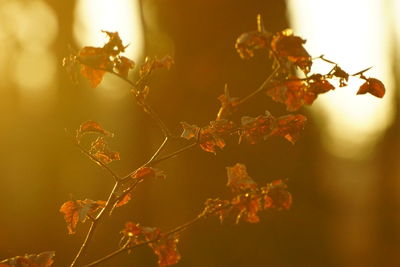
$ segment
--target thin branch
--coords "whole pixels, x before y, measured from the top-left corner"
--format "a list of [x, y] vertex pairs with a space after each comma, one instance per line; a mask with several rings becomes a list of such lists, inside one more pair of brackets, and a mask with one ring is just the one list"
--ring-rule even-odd
[[[129, 246], [128, 244], [114, 251], [103, 257], [88, 264], [83, 266], [83, 267], [87, 267], [94, 266], [105, 261], [114, 257], [126, 251], [152, 243], [156, 242], [162, 238], [159, 235], [158, 237]], [[189, 221], [163, 234], [165, 235], [162, 236], [167, 236], [184, 231], [185, 230], [197, 222], [201, 219], [205, 217], [205, 215], [201, 214]]]
[[257, 94], [265, 89], [268, 84], [272, 79], [278, 71], [280, 68], [278, 67], [273, 70], [273, 71], [261, 85], [260, 87], [245, 97], [240, 100], [237, 105], [240, 105], [244, 103]]
[[113, 200], [114, 198], [114, 194], [119, 185], [119, 181], [115, 182], [115, 183], [113, 188], [109, 195], [108, 199], [105, 205], [105, 206], [94, 219], [92, 222], [90, 227], [86, 235], [85, 239], [70, 266], [71, 267], [75, 266], [79, 261], [84, 254], [87, 249], [88, 245], [93, 238], [93, 236], [98, 225], [100, 221], [105, 213], [105, 211], [111, 208], [114, 202]]
[[102, 167], [104, 169], [113, 177], [115, 181], [119, 181], [120, 179], [120, 177], [107, 165], [98, 159], [94, 156], [88, 151], [81, 146], [67, 131], [68, 136], [69, 135], [70, 135], [73, 143], [82, 153], [98, 165]]

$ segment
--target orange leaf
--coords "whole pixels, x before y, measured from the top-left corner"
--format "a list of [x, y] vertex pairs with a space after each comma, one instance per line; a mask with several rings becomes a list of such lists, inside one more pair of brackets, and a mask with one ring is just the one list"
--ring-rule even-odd
[[260, 49], [269, 49], [270, 45], [270, 43], [271, 33], [266, 32], [254, 31], [250, 31], [252, 32], [247, 32], [240, 35], [237, 39], [235, 45], [236, 50], [242, 59], [248, 59], [253, 57], [254, 55], [254, 51]]
[[82, 63], [81, 68], [81, 74], [85, 77], [90, 81], [92, 87], [96, 87], [101, 82], [106, 71], [108, 69], [112, 70], [114, 64], [110, 60], [109, 56], [103, 48], [95, 47], [85, 47], [80, 50], [78, 56], [78, 60]]
[[292, 197], [291, 193], [287, 191], [287, 185], [281, 180], [275, 180], [267, 186], [267, 194], [265, 195], [264, 202], [264, 208], [275, 208], [279, 210], [289, 210], [292, 204]]
[[242, 128], [240, 133], [239, 144], [244, 140], [250, 144], [255, 144], [260, 141], [268, 138], [275, 124], [275, 119], [267, 110], [265, 115], [259, 116], [255, 118], [243, 116], [241, 120]]
[[202, 213], [202, 214], [206, 216], [211, 215], [216, 215], [218, 216], [221, 223], [223, 222], [223, 221], [228, 215], [230, 211], [230, 202], [227, 200], [220, 200], [219, 198], [213, 199], [210, 198], [206, 200], [204, 205], [205, 207]]
[[133, 61], [123, 56], [119, 57], [118, 57], [114, 60], [115, 62], [115, 68], [119, 74], [125, 78], [127, 78], [129, 71], [129, 70], [134, 68], [135, 64]]
[[119, 36], [119, 33], [117, 32], [112, 32], [104, 31], [105, 30], [101, 31], [104, 32], [109, 37], [109, 41], [104, 45], [102, 49], [109, 55], [111, 56], [115, 56], [121, 53], [121, 52], [125, 52], [125, 47], [122, 43], [122, 41]]
[[307, 118], [300, 114], [296, 114], [298, 115], [292, 115], [282, 116], [276, 119], [276, 126], [271, 133], [271, 136], [282, 136], [286, 139], [293, 144], [296, 142], [300, 134], [300, 133], [304, 128]]
[[23, 256], [18, 256], [8, 259], [4, 260], [0, 262], [0, 267], [48, 267], [52, 265], [54, 261], [53, 259], [55, 255], [55, 251], [48, 251], [37, 254], [31, 254], [29, 255], [27, 254]]
[[276, 33], [272, 38], [271, 45], [271, 50], [280, 58], [286, 59], [291, 62], [298, 66], [304, 73], [308, 73], [310, 70], [312, 64], [312, 60], [310, 56], [306, 50], [303, 45], [306, 41], [301, 38], [297, 36], [293, 36], [290, 30], [286, 30], [281, 32]]
[[76, 230], [77, 223], [80, 221], [84, 223], [88, 215], [92, 215], [101, 207], [105, 206], [105, 201], [95, 201], [88, 199], [83, 200], [68, 201], [63, 204], [60, 209], [60, 213], [64, 213], [64, 218], [67, 224], [69, 234], [75, 234]]
[[217, 99], [221, 102], [221, 106], [218, 112], [216, 120], [226, 119], [226, 118], [232, 114], [232, 113], [236, 108], [239, 103], [239, 98], [235, 97], [230, 97], [229, 92], [227, 87], [225, 87], [225, 91], [224, 94], [220, 95]]
[[258, 223], [260, 219], [259, 218], [257, 214], [260, 209], [261, 211], [261, 205], [260, 196], [257, 194], [248, 193], [244, 194], [238, 195], [232, 199], [231, 204], [233, 205], [234, 209], [238, 210], [239, 213], [236, 217], [236, 224], [237, 222], [238, 224], [241, 219], [250, 223]]
[[191, 125], [185, 122], [181, 122], [182, 127], [183, 129], [183, 133], [182, 131], [181, 137], [186, 139], [189, 140], [193, 138], [197, 138], [197, 136], [201, 128], [196, 125]]
[[153, 70], [161, 68], [165, 68], [169, 70], [174, 62], [174, 61], [171, 56], [167, 55], [161, 59], [146, 57], [144, 62], [141, 67], [139, 73], [140, 77], [143, 77], [149, 75]]
[[177, 234], [171, 235], [167, 235], [159, 234], [157, 231], [157, 235], [161, 235], [162, 237], [160, 239], [153, 243], [149, 243], [149, 246], [153, 249], [154, 253], [158, 256], [158, 263], [159, 267], [167, 266], [172, 265], [178, 263], [181, 258], [181, 256], [177, 249], [177, 244], [179, 241], [178, 235]]
[[374, 78], [368, 78], [365, 83], [361, 85], [357, 93], [358, 94], [364, 94], [369, 93], [379, 98], [382, 98], [385, 94], [385, 87], [383, 83], [379, 80]]
[[120, 156], [119, 152], [111, 151], [108, 149], [108, 145], [104, 138], [105, 137], [99, 137], [94, 141], [92, 143], [89, 152], [92, 155], [98, 160], [104, 164], [108, 164], [116, 160], [120, 160]]
[[282, 103], [286, 105], [288, 111], [295, 111], [304, 105], [304, 96], [307, 89], [307, 84], [300, 79], [295, 78], [291, 78], [283, 82], [280, 82], [266, 91], [267, 95], [269, 95], [274, 101]]
[[81, 124], [79, 128], [77, 129], [76, 134], [76, 139], [78, 142], [79, 144], [81, 137], [87, 134], [91, 134], [96, 133], [94, 134], [99, 134], [107, 136], [113, 136], [113, 134], [104, 129], [100, 124], [94, 121], [90, 121], [90, 120]]
[[138, 169], [130, 176], [134, 179], [140, 179], [140, 180], [156, 178], [164, 179], [165, 177], [165, 176], [164, 172], [151, 167], [142, 167]]
[[200, 147], [205, 151], [210, 152], [216, 154], [217, 148], [221, 149], [225, 147], [225, 142], [222, 136], [231, 133], [234, 126], [234, 122], [223, 119], [215, 121], [211, 121], [209, 125], [200, 129], [199, 139]]
[[122, 206], [128, 203], [131, 199], [131, 193], [126, 193], [128, 194], [123, 195], [125, 196], [114, 206], [118, 207]]
[[232, 190], [237, 191], [254, 190], [258, 187], [257, 186], [256, 182], [248, 175], [247, 170], [245, 165], [240, 163], [237, 163], [237, 164], [231, 167], [227, 167], [227, 173], [228, 179], [227, 186], [232, 188]]

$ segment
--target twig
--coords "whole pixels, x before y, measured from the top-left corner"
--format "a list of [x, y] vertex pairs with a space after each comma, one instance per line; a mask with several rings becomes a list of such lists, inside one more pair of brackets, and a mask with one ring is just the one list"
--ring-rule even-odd
[[105, 205], [105, 206], [94, 219], [92, 222], [90, 227], [86, 235], [85, 239], [70, 266], [71, 267], [75, 266], [79, 261], [80, 259], [87, 249], [88, 245], [92, 239], [95, 231], [100, 221], [105, 213], [105, 211], [111, 208], [114, 202], [113, 200], [114, 198], [114, 194], [119, 185], [119, 181], [115, 182], [115, 183], [113, 188], [109, 195], [108, 199]]
[[120, 177], [109, 167], [101, 161], [94, 156], [88, 151], [81, 146], [67, 131], [65, 132], [70, 136], [74, 145], [86, 156], [104, 169], [113, 177], [115, 181], [119, 181], [120, 179]]
[[[94, 266], [105, 261], [114, 257], [126, 251], [152, 243], [156, 242], [162, 238], [159, 235], [158, 237], [129, 246], [129, 244], [126, 245], [114, 251], [103, 257], [88, 264], [83, 266], [83, 267], [87, 267]], [[175, 228], [165, 233], [163, 236], [168, 236], [185, 230], [189, 227], [197, 222], [201, 219], [205, 217], [205, 215], [201, 214], [199, 215], [193, 219]]]
[[278, 71], [280, 68], [278, 67], [273, 70], [273, 71], [261, 85], [260, 87], [245, 97], [240, 100], [237, 105], [237, 106], [242, 104], [244, 103], [257, 94], [265, 89], [265, 88], [275, 75]]

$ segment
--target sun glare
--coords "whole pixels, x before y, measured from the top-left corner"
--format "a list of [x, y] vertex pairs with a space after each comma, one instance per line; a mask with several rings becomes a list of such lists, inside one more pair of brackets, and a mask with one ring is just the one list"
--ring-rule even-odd
[[[74, 37], [80, 46], [102, 46], [107, 40], [107, 36], [101, 32], [102, 30], [114, 32], [118, 32], [125, 45], [128, 44], [125, 55], [137, 62], [143, 51], [144, 42], [142, 25], [139, 5], [138, 1], [132, 0], [120, 0], [116, 1], [102, 0], [79, 0], [76, 7], [74, 29]], [[114, 90], [116, 86], [112, 86], [110, 82], [111, 77], [107, 77], [100, 86], [105, 90], [98, 90], [98, 92], [111, 97], [119, 97], [122, 90]]]
[[[371, 70], [366, 73], [366, 77], [375, 77], [383, 81], [386, 87], [386, 96], [382, 99], [377, 99], [370, 95], [355, 95], [362, 81], [350, 80], [348, 87], [337, 89], [325, 95], [320, 96], [312, 110], [323, 114], [321, 124], [325, 133], [324, 144], [334, 154], [345, 157], [359, 157], [365, 155], [373, 146], [383, 131], [392, 120], [392, 91], [391, 62], [388, 44], [389, 34], [385, 25], [384, 1], [374, 0], [367, 1], [363, 0], [348, 1], [344, 0], [331, 1], [309, 0], [300, 1], [288, 0], [289, 15], [295, 34], [307, 38], [306, 49], [314, 56], [325, 55], [325, 57], [339, 63], [341, 67], [351, 74], [372, 66]], [[318, 61], [313, 68], [314, 72], [324, 71]]]

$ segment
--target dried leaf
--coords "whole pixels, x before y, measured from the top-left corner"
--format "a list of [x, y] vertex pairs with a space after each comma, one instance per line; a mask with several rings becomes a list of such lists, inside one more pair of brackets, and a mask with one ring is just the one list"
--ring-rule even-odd
[[78, 200], [68, 201], [63, 204], [60, 209], [60, 213], [64, 213], [64, 218], [67, 224], [69, 234], [74, 234], [76, 231], [76, 227], [78, 222], [85, 222], [88, 216], [92, 216], [97, 210], [105, 205], [105, 201], [95, 201], [88, 199], [83, 200]]
[[294, 36], [290, 30], [284, 30], [286, 31], [278, 32], [273, 35], [271, 43], [271, 49], [278, 58], [287, 60], [293, 63], [299, 67], [304, 73], [309, 73], [312, 63], [311, 57], [303, 46], [306, 41], [301, 38], [297, 36]]
[[295, 111], [304, 105], [304, 97], [307, 91], [307, 83], [300, 79], [295, 78], [291, 78], [283, 82], [279, 82], [274, 86], [268, 89], [266, 93], [276, 102], [284, 103], [286, 106], [288, 111]]
[[263, 188], [265, 194], [264, 203], [264, 207], [265, 209], [270, 208], [274, 208], [280, 210], [289, 210], [292, 204], [292, 197], [291, 193], [287, 191], [287, 185], [281, 180], [276, 180], [271, 183], [266, 186], [268, 187]]
[[111, 151], [108, 149], [108, 145], [104, 138], [105, 137], [98, 137], [96, 140], [91, 143], [91, 147], [90, 148], [89, 153], [95, 157], [96, 159], [104, 164], [108, 164], [116, 160], [120, 160], [120, 156], [119, 152]]
[[31, 255], [26, 254], [25, 256], [18, 256], [8, 259], [4, 260], [0, 262], [0, 267], [48, 267], [52, 265], [54, 261], [53, 259], [55, 255], [55, 251], [48, 251], [37, 254], [29, 254]]
[[132, 196], [131, 197], [131, 193], [126, 193], [128, 194], [123, 195], [125, 196], [114, 206], [118, 207], [122, 206], [126, 204], [130, 201]]
[[106, 136], [113, 136], [113, 134], [104, 129], [100, 124], [94, 121], [90, 121], [90, 120], [81, 124], [79, 128], [77, 129], [76, 134], [76, 139], [78, 143], [79, 143], [82, 137], [87, 134], [98, 134]]
[[218, 112], [216, 120], [218, 120], [225, 119], [231, 115], [238, 105], [239, 103], [239, 98], [235, 97], [230, 97], [229, 91], [227, 87], [225, 87], [225, 89], [224, 94], [220, 95], [217, 99], [221, 102], [221, 106]]
[[200, 131], [200, 127], [199, 127], [196, 125], [191, 125], [185, 122], [181, 122], [182, 127], [183, 129], [183, 133], [182, 131], [181, 137], [186, 139], [189, 140], [193, 138], [197, 138], [198, 135]]
[[266, 115], [262, 115], [255, 118], [249, 117], [244, 115], [241, 120], [242, 127], [240, 131], [240, 135], [239, 142], [245, 141], [251, 144], [255, 144], [269, 137], [271, 132], [275, 126], [275, 118], [266, 110]]
[[276, 125], [270, 135], [273, 136], [282, 136], [286, 139], [293, 144], [297, 141], [299, 136], [301, 132], [304, 128], [307, 118], [300, 114], [296, 114], [298, 115], [290, 115], [278, 117], [276, 121]]
[[151, 243], [149, 243], [149, 246], [153, 249], [154, 253], [158, 256], [158, 263], [159, 267], [167, 266], [172, 265], [178, 263], [181, 258], [181, 256], [177, 249], [177, 245], [179, 241], [179, 239], [178, 234], [168, 235], [163, 235], [163, 234], [156, 231], [156, 235], [162, 236], [161, 237], [161, 238], [155, 242]]
[[105, 53], [111, 56], [115, 56], [123, 52], [125, 52], [125, 48], [127, 48], [122, 44], [122, 40], [121, 40], [118, 32], [112, 32], [104, 31], [105, 30], [101, 31], [104, 32], [109, 37], [109, 41], [104, 45], [102, 49], [106, 52]]
[[238, 224], [241, 219], [250, 223], [258, 223], [260, 219], [259, 218], [257, 214], [260, 209], [261, 211], [261, 202], [259, 194], [247, 193], [245, 194], [238, 195], [232, 199], [231, 203], [234, 209], [238, 210], [238, 214], [236, 217], [236, 224], [237, 222]]
[[242, 59], [248, 59], [253, 57], [254, 56], [254, 52], [255, 50], [264, 49], [269, 49], [270, 47], [270, 41], [272, 34], [267, 32], [253, 31], [249, 32], [247, 32], [240, 35], [237, 39], [235, 45], [236, 50]]
[[134, 68], [135, 64], [133, 61], [123, 56], [119, 56], [121, 57], [116, 57], [114, 60], [116, 72], [117, 71], [122, 77], [127, 78], [128, 76], [129, 70]]
[[203, 212], [201, 213], [205, 216], [213, 215], [217, 215], [218, 216], [221, 223], [222, 223], [225, 218], [229, 215], [230, 209], [231, 208], [230, 203], [228, 200], [222, 200], [218, 198], [214, 199], [208, 198], [205, 202], [204, 207], [205, 205]]
[[82, 62], [81, 69], [81, 74], [89, 80], [93, 88], [97, 87], [101, 82], [105, 74], [106, 70], [112, 70], [113, 64], [110, 59], [109, 55], [107, 54], [103, 48], [95, 47], [89, 47], [89, 46], [81, 49], [78, 55], [78, 59], [81, 64]]
[[169, 70], [174, 62], [174, 61], [171, 56], [167, 55], [161, 59], [146, 57], [144, 62], [141, 67], [139, 73], [140, 77], [144, 77], [148, 75], [153, 71], [156, 69], [165, 68]]
[[141, 179], [139, 180], [151, 179], [155, 178], [164, 179], [165, 177], [165, 175], [163, 171], [150, 167], [142, 167], [138, 169], [130, 176], [134, 179]]
[[254, 190], [258, 187], [257, 186], [256, 182], [248, 175], [247, 170], [245, 165], [240, 163], [237, 163], [237, 164], [231, 167], [227, 167], [227, 175], [228, 179], [227, 186], [231, 188], [232, 188], [233, 191], [239, 191]]
[[223, 119], [221, 120], [211, 121], [209, 125], [200, 129], [199, 138], [199, 143], [201, 148], [205, 151], [210, 152], [215, 154], [217, 152], [217, 148], [222, 149], [225, 147], [225, 142], [222, 136], [230, 134], [234, 127], [234, 122]]
[[180, 137], [187, 139], [198, 138], [199, 144], [201, 148], [205, 151], [210, 152], [216, 154], [217, 148], [221, 149], [225, 146], [225, 142], [222, 136], [232, 133], [234, 126], [234, 122], [222, 119], [221, 120], [211, 121], [209, 125], [202, 128], [195, 125], [191, 125], [185, 122], [181, 122], [182, 126], [184, 130]]
[[379, 80], [374, 78], [368, 78], [365, 83], [361, 85], [357, 93], [358, 94], [364, 94], [369, 93], [375, 96], [375, 97], [382, 98], [385, 94], [385, 87], [383, 83]]
[[143, 233], [142, 228], [138, 223], [128, 222], [125, 224], [125, 228], [120, 232], [125, 236], [128, 237], [132, 237], [141, 235]]

